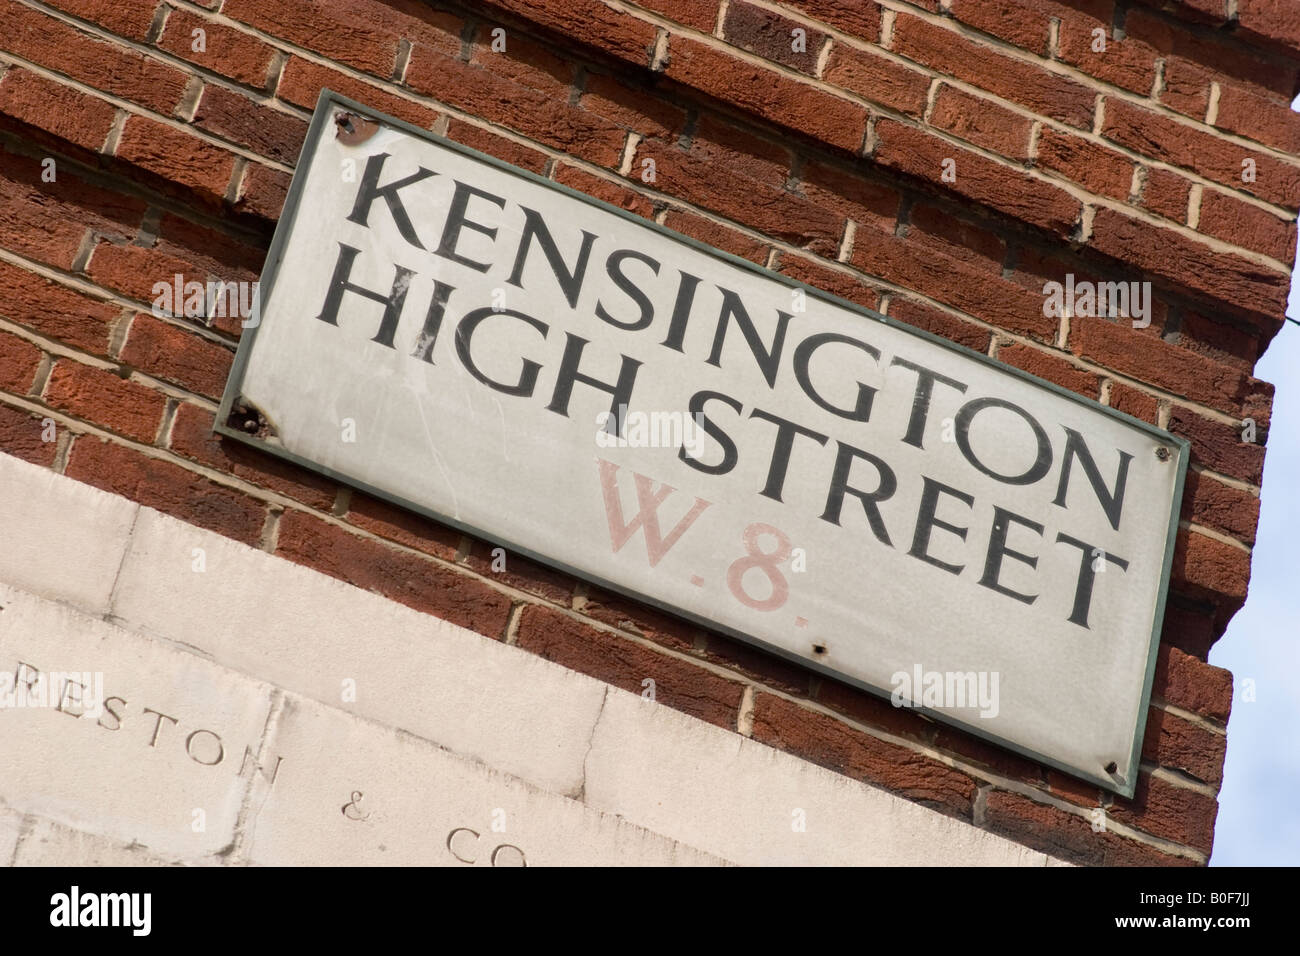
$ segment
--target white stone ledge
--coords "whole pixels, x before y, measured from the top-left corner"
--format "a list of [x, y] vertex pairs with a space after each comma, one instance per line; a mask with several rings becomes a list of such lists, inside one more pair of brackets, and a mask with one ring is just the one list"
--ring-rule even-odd
[[[519, 847], [529, 863], [640, 863], [1048, 865], [1060, 862], [997, 836], [465, 629], [0, 453], [0, 535], [27, 543], [0, 559], [1, 673], [24, 654], [50, 670], [104, 670], [106, 693], [128, 699], [130, 724], [115, 732], [57, 712], [0, 712], [0, 794], [0, 860], [115, 860], [138, 849], [150, 860], [268, 864], [437, 863], [484, 866], [499, 845]], [[183, 742], [196, 727], [218, 731], [228, 752], [222, 766], [204, 767], [187, 754]], [[137, 704], [178, 717], [152, 748]], [[273, 785], [254, 769], [238, 774], [246, 745], [259, 755], [265, 772], [282, 759]], [[191, 813], [206, 809], [206, 832], [191, 833]], [[345, 681], [355, 682], [355, 700], [344, 699]], [[515, 850], [505, 849], [497, 861], [513, 862]]]

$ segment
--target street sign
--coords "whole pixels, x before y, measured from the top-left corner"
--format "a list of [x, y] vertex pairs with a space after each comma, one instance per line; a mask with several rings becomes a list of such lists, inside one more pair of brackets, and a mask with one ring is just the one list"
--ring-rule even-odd
[[553, 566], [780, 653], [1122, 794], [1133, 793], [1188, 451], [1183, 440], [980, 355], [690, 240], [653, 223], [326, 92], [318, 105], [262, 279], [260, 310], [245, 331], [220, 412], [218, 430]]

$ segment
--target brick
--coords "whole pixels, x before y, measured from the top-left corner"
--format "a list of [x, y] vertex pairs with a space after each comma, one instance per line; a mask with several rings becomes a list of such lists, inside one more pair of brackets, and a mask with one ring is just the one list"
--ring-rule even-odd
[[630, 189], [588, 172], [580, 167], [564, 164], [557, 167], [554, 173], [554, 181], [646, 218], [652, 218], [655, 211], [653, 204], [644, 196]]
[[111, 327], [121, 311], [118, 306], [82, 295], [45, 278], [0, 261], [0, 315], [17, 324], [28, 327], [47, 337], [101, 356], [107, 354]]
[[1076, 367], [1061, 354], [1018, 343], [1013, 343], [999, 347], [996, 358], [1000, 361], [1012, 365], [1038, 377], [1057, 384], [1090, 398], [1097, 398], [1100, 385], [1100, 376], [1094, 372]]
[[0, 83], [0, 113], [19, 120], [55, 137], [91, 151], [98, 151], [105, 142], [117, 111], [113, 105], [104, 100], [16, 66], [6, 71]]
[[[741, 0], [736, 0], [727, 6], [722, 29], [722, 37], [731, 44], [809, 75], [815, 75], [818, 58], [827, 35], [805, 23], [785, 17]], [[803, 29], [802, 50], [795, 51], [796, 29]]]
[[[1172, 80], [1185, 86], [1190, 97], [1194, 88], [1194, 79], [1199, 77], [1206, 88], [1203, 94], [1208, 98], [1208, 82], [1233, 79], [1289, 99], [1294, 74], [1259, 55], [1259, 51], [1238, 43], [1225, 43], [1221, 36], [1195, 29], [1149, 11], [1131, 8], [1125, 19], [1125, 32], [1128, 37], [1141, 40], [1155, 48], [1165, 60], [1167, 84]], [[1204, 105], [1198, 113], [1174, 107], [1199, 119], [1204, 117]]]
[[1183, 718], [1153, 706], [1148, 714], [1141, 756], [1161, 766], [1181, 771], [1203, 782], [1217, 785], [1221, 783], [1226, 750], [1226, 735], [1209, 730]]
[[879, 290], [849, 272], [830, 268], [811, 259], [790, 255], [782, 255], [779, 261], [779, 270], [785, 275], [841, 298], [870, 309], [877, 309], [880, 297]]
[[754, 739], [851, 778], [886, 788], [908, 799], [952, 816], [969, 819], [975, 791], [974, 781], [963, 773], [911, 749], [884, 741], [847, 725], [833, 717], [761, 691], [755, 694], [752, 735]]
[[166, 513], [185, 521], [250, 545], [258, 543], [265, 521], [266, 511], [264, 503], [208, 479], [169, 461], [144, 455], [127, 446], [89, 436], [81, 436], [75, 441], [66, 472], [68, 476]]
[[191, 190], [211, 203], [219, 203], [224, 199], [234, 167], [235, 154], [180, 130], [141, 115], [130, 115], [124, 126], [116, 152], [117, 157], [165, 180]]
[[1036, 55], [1047, 56], [1050, 22], [1047, 13], [1017, 0], [950, 0], [949, 11], [954, 18], [981, 31], [997, 37]]
[[141, 199], [91, 185], [65, 167], [58, 168], [56, 183], [44, 183], [39, 159], [0, 151], [0, 244], [10, 250], [65, 270], [70, 270], [87, 230], [92, 229], [104, 235], [124, 239], [135, 234], [147, 208]]
[[144, 385], [124, 379], [110, 371], [80, 364], [65, 358], [57, 362], [52, 370], [44, 392], [44, 400], [52, 407], [117, 433], [150, 444], [157, 434], [166, 403], [163, 395]]
[[251, 162], [245, 170], [236, 201], [233, 205], [235, 211], [248, 214], [261, 219], [273, 221], [278, 219], [286, 199], [292, 177], [286, 172]]
[[889, 305], [889, 317], [947, 339], [981, 354], [986, 354], [991, 338], [990, 331], [972, 322], [955, 316], [926, 304], [900, 296], [893, 296]]
[[1040, 786], [1043, 778], [1043, 769], [1033, 761], [986, 742], [972, 735], [945, 725], [940, 725], [933, 742], [935, 748], [956, 755], [964, 761], [973, 763], [998, 775], [1022, 781], [1034, 786]]
[[1089, 140], [1044, 126], [1040, 131], [1035, 165], [1058, 173], [1093, 193], [1117, 199], [1126, 199], [1131, 191], [1134, 162], [1117, 151]]
[[1080, 806], [1092, 808], [1101, 806], [1102, 792], [1097, 786], [1052, 769], [1047, 769], [1046, 776], [1049, 791], [1054, 795]]
[[1248, 491], [1221, 482], [1203, 472], [1191, 471], [1187, 476], [1182, 517], [1231, 536], [1249, 545], [1254, 543], [1259, 519], [1260, 499]]
[[1108, 832], [1094, 833], [1089, 819], [1083, 815], [1071, 813], [1017, 794], [994, 789], [987, 795], [985, 809], [985, 827], [1052, 856], [1083, 865], [1101, 866], [1132, 865], [1158, 866], [1195, 865], [1192, 860], [1167, 854], [1153, 848]]
[[685, 210], [671, 209], [662, 223], [665, 227], [713, 247], [760, 264], [766, 263], [770, 247], [763, 241], [749, 236], [737, 230]]
[[1029, 156], [1029, 141], [1032, 124], [1031, 120], [989, 101], [943, 84], [938, 93], [929, 120], [931, 126], [944, 130], [968, 142], [1013, 159], [1024, 160]]
[[1107, 813], [1116, 820], [1154, 835], [1210, 854], [1213, 842], [1213, 829], [1218, 807], [1216, 799], [1194, 790], [1176, 785], [1144, 772], [1139, 777], [1135, 794], [1131, 801], [1117, 797]]
[[[162, 34], [155, 45], [178, 57], [245, 85], [261, 90], [267, 87], [271, 65], [277, 49], [249, 33], [203, 17], [183, 8], [172, 8], [168, 14]], [[203, 50], [196, 50], [195, 30], [203, 30]]]
[[657, 702], [727, 729], [734, 729], [743, 689], [743, 684], [715, 674], [697, 664], [660, 653], [633, 641], [584, 624], [556, 610], [538, 605], [526, 605], [520, 615], [517, 636], [517, 645], [544, 658], [639, 695], [645, 690], [644, 680], [653, 680]]
[[698, 652], [702, 658], [712, 663], [738, 673], [750, 680], [759, 682], [764, 687], [780, 690], [793, 695], [807, 697], [809, 689], [811, 672], [795, 663], [762, 650], [747, 643], [713, 632], [706, 635], [703, 649]]
[[48, 433], [44, 424], [44, 415], [29, 413], [22, 409], [0, 403], [0, 451], [32, 463], [50, 467], [53, 463], [57, 449], [57, 441], [45, 441], [42, 436]]
[[[909, 174], [1061, 236], [1069, 236], [1082, 211], [1082, 204], [1063, 190], [1046, 182], [1018, 174], [1015, 170], [933, 135], [883, 118], [876, 125], [877, 142], [872, 157], [879, 165]], [[955, 182], [941, 182], [945, 158], [955, 161]]]
[[376, 20], [376, 0], [363, 0], [345, 5], [291, 4], [264, 3], [259, 0], [227, 0], [222, 9], [223, 16], [245, 23], [271, 35], [376, 76], [387, 78], [391, 76], [396, 62], [399, 34]]
[[900, 209], [900, 196], [896, 187], [866, 178], [859, 172], [810, 161], [803, 168], [798, 190], [818, 206], [859, 224], [892, 231]]
[[932, 719], [909, 707], [896, 707], [887, 699], [827, 677], [819, 677], [815, 696], [818, 702], [858, 723], [869, 725], [896, 736], [908, 738], [924, 744], [931, 744], [938, 731], [938, 726]]
[[1175, 647], [1163, 643], [1159, 645], [1152, 692], [1168, 703], [1191, 711], [1226, 725], [1230, 714], [1233, 698], [1233, 676], [1229, 671], [1209, 664]]
[[1112, 382], [1109, 395], [1109, 405], [1119, 411], [1152, 424], [1156, 424], [1158, 417], [1158, 401], [1155, 396], [1121, 382]]
[[1097, 209], [1089, 245], [1096, 250], [1176, 285], [1194, 290], [1209, 298], [1270, 317], [1284, 314], [1290, 282], [1287, 273], [1268, 269], [1234, 254], [1217, 252], [1205, 245], [1172, 230], [1163, 228], [1112, 209]]
[[561, 5], [548, 0], [491, 0], [491, 6], [521, 17], [557, 35], [576, 39], [605, 53], [638, 66], [649, 66], [658, 32], [653, 24], [610, 7], [599, 0], [571, 0]]
[[1102, 318], [1076, 318], [1071, 323], [1069, 348], [1077, 355], [1163, 389], [1228, 411], [1238, 407], [1244, 394], [1245, 378], [1240, 372], [1191, 351], [1150, 336], [1144, 336], [1139, 347], [1139, 332], [1125, 323], [1114, 323]]
[[1202, 599], [1192, 599], [1172, 590], [1168, 596], [1160, 641], [1204, 662], [1218, 636], [1215, 626], [1215, 609], [1213, 604]]
[[1164, 105], [1191, 118], [1200, 120], [1205, 118], [1209, 105], [1211, 85], [1216, 79], [1216, 74], [1193, 62], [1177, 57], [1166, 57], [1163, 88], [1159, 95], [1159, 101]]
[[892, 234], [860, 229], [855, 237], [851, 264], [863, 271], [928, 296], [999, 327], [1049, 341], [1056, 336], [1057, 320], [1043, 315], [1043, 297], [973, 265], [935, 253], [919, 255], [911, 243]]
[[446, 134], [447, 138], [516, 166], [539, 174], [543, 172], [549, 159], [546, 154], [496, 133], [451, 117]]
[[[1250, 193], [1277, 205], [1294, 206], [1300, 198], [1300, 169], [1261, 153], [1224, 140], [1214, 134], [1113, 98], [1106, 103], [1102, 135], [1114, 142], [1156, 159], [1191, 170], [1218, 183]], [[1254, 160], [1257, 179], [1253, 182], [1243, 182], [1243, 160]]]
[[639, 0], [637, 5], [647, 10], [652, 11], [676, 22], [707, 33], [712, 33], [718, 17], [719, 0]]
[[861, 97], [914, 117], [920, 117], [925, 109], [930, 78], [928, 74], [873, 52], [835, 43], [831, 49], [823, 75], [824, 81], [840, 87]]
[[1276, 42], [1292, 51], [1300, 47], [1300, 10], [1286, 0], [1239, 0], [1237, 18], [1240, 30]]
[[1296, 224], [1294, 220], [1286, 220], [1269, 211], [1208, 188], [1202, 192], [1198, 231], [1238, 246], [1267, 255], [1289, 266], [1294, 264], [1296, 251]]
[[280, 520], [276, 554], [406, 605], [497, 639], [503, 635], [511, 601], [509, 597], [469, 575], [435, 563], [431, 560], [352, 533], [340, 527], [300, 511], [287, 510]]
[[159, 222], [159, 229], [155, 247], [160, 253], [185, 260], [196, 270], [205, 270], [211, 275], [226, 281], [256, 281], [261, 270], [270, 238], [265, 237], [253, 238], [220, 231], [170, 213], [164, 213]]
[[574, 579], [566, 574], [540, 564], [520, 555], [502, 549], [497, 553], [499, 546], [493, 542], [474, 539], [464, 563], [473, 570], [496, 583], [539, 596], [552, 602], [567, 605], [574, 590]]
[[1188, 438], [1191, 443], [1191, 461], [1217, 472], [1258, 485], [1261, 481], [1265, 451], [1263, 444], [1265, 435], [1257, 430], [1256, 442], [1243, 441], [1244, 430], [1242, 424], [1227, 424], [1207, 418], [1188, 408], [1175, 404], [1172, 409], [1168, 428], [1174, 434]]
[[612, 627], [629, 632], [678, 651], [690, 652], [695, 649], [701, 630], [698, 626], [673, 615], [647, 606], [642, 603], [596, 586], [591, 586], [585, 599], [579, 601], [576, 606], [582, 615]]
[[777, 186], [760, 183], [717, 166], [692, 152], [653, 139], [638, 143], [632, 169], [640, 169], [645, 158], [655, 162], [656, 189], [791, 244], [824, 254], [832, 254], [837, 250], [844, 225], [840, 217], [815, 205], [806, 198]]
[[[880, 8], [876, 3], [859, 0], [785, 0], [784, 6], [794, 9], [809, 17], [827, 24], [855, 37], [873, 42], [879, 40]], [[933, 10], [935, 5], [931, 2], [928, 8]]]
[[222, 393], [234, 356], [231, 350], [208, 339], [147, 314], [137, 314], [132, 321], [127, 339], [120, 353], [121, 362], [210, 398], [218, 398]]
[[26, 395], [34, 382], [36, 372], [40, 365], [44, 353], [35, 345], [19, 337], [6, 332], [0, 332], [0, 389], [19, 395]]
[[818, 86], [796, 80], [770, 69], [743, 61], [688, 37], [672, 36], [669, 43], [669, 58], [665, 73], [666, 77], [803, 136], [815, 139], [842, 150], [856, 152], [861, 146], [866, 128], [867, 112], [864, 107], [826, 92]]
[[373, 534], [448, 561], [453, 561], [457, 556], [462, 536], [461, 532], [405, 509], [354, 490], [351, 495], [345, 520]]
[[1226, 599], [1218, 603], [1235, 611], [1244, 602], [1250, 573], [1251, 554], [1246, 551], [1192, 530], [1179, 531], [1176, 543], [1170, 580], [1181, 585], [1180, 590], [1192, 597], [1205, 597], [1217, 601], [1220, 597]]
[[[1155, 63], [1158, 55], [1155, 49], [1138, 39], [1130, 38], [1117, 39], [1111, 22], [1088, 16], [1075, 14], [1061, 17], [1058, 38], [1058, 56], [1061, 61], [1072, 65], [1101, 80], [1142, 95], [1149, 95], [1155, 84]], [[1096, 29], [1104, 30], [1105, 50], [1096, 50]]]
[[181, 403], [177, 407], [170, 433], [169, 448], [176, 454], [257, 485], [277, 492], [321, 510], [330, 510], [337, 495], [336, 486], [331, 480], [232, 440], [213, 433], [214, 414], [207, 409], [190, 403]]
[[375, 109], [424, 129], [430, 129], [437, 117], [436, 111], [341, 72], [292, 55], [284, 68], [276, 93], [279, 99], [307, 110], [314, 110], [321, 90], [327, 88]]
[[966, 262], [1001, 276], [1006, 254], [1006, 244], [998, 235], [969, 221], [955, 217], [932, 205], [916, 204], [909, 209], [906, 234], [909, 244]]
[[110, 32], [137, 41], [142, 41], [146, 39], [158, 5], [157, 0], [49, 0], [47, 5], [103, 27]]
[[307, 131], [307, 123], [285, 111], [263, 105], [244, 95], [209, 83], [204, 88], [192, 122], [194, 126], [270, 159], [289, 165], [295, 164]]
[[1189, 309], [1183, 309], [1177, 339], [1178, 343], [1216, 360], [1236, 367], [1248, 375], [1262, 353], [1266, 334], [1258, 326], [1222, 312], [1203, 313]]
[[1044, 115], [1080, 129], [1091, 129], [1096, 97], [1094, 91], [1070, 78], [1035, 65], [1000, 53], [988, 46], [975, 43], [954, 31], [900, 12], [895, 21], [892, 50], [912, 60], [967, 82]]
[[665, 101], [651, 91], [630, 86], [612, 77], [591, 72], [586, 78], [578, 105], [644, 137], [670, 139], [680, 134], [684, 128], [686, 120], [686, 110]]
[[1232, 83], [1221, 83], [1216, 117], [1214, 123], [1216, 127], [1292, 154], [1300, 153], [1300, 115], [1291, 110], [1288, 102], [1262, 95], [1249, 88]]
[[770, 185], [786, 186], [792, 175], [793, 156], [787, 145], [757, 135], [726, 120], [710, 114], [704, 114], [699, 118], [689, 144], [691, 155], [700, 160], [727, 168], [733, 172]]
[[[482, 25], [475, 31], [468, 64], [486, 71], [495, 78], [507, 80], [524, 87], [568, 100], [576, 77], [575, 64], [543, 45], [518, 35], [507, 41], [505, 48], [498, 51], [491, 31]], [[447, 55], [460, 56], [458, 50]]]
[[487, 65], [468, 64], [432, 50], [418, 49], [413, 52], [405, 83], [414, 91], [431, 96], [490, 122], [502, 125], [550, 147], [608, 168], [618, 168], [627, 133], [615, 123], [595, 113], [569, 105], [566, 96], [556, 94], [553, 81], [535, 79], [530, 86], [496, 72], [497, 66], [509, 62], [499, 55]]
[[166, 254], [155, 248], [101, 240], [94, 247], [84, 270], [95, 284], [140, 301], [153, 303], [158, 296], [154, 292], [155, 283], [164, 282], [174, 288], [175, 277], [179, 275], [183, 284], [192, 281], [207, 283], [207, 270], [195, 269], [184, 259]]
[[6, 51], [34, 63], [54, 69], [90, 86], [165, 114], [170, 113], [179, 102], [187, 81], [185, 73], [157, 59], [143, 55], [129, 48], [98, 39], [58, 19], [11, 0], [0, 3], [0, 36], [5, 36]]
[[1138, 204], [1159, 215], [1180, 223], [1186, 223], [1191, 182], [1179, 174], [1159, 168], [1146, 169], [1145, 180]]

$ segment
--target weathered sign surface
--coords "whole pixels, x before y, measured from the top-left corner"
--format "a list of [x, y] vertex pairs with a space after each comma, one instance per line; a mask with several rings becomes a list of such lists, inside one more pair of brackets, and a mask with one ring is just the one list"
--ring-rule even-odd
[[260, 314], [244, 335], [218, 421], [233, 409], [254, 415], [256, 431], [224, 424], [220, 430], [591, 580], [780, 652], [1120, 792], [1132, 793], [1187, 454], [1182, 440], [1007, 367], [689, 240], [641, 219], [326, 93], [318, 107], [262, 282]]

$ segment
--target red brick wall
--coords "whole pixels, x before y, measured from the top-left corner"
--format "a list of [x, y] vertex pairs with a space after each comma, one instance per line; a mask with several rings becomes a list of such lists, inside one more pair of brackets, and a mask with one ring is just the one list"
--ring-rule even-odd
[[[1204, 658], [1246, 596], [1272, 390], [1250, 372], [1281, 322], [1293, 262], [1300, 181], [1300, 118], [1287, 108], [1300, 83], [1300, 9], [1290, 0], [724, 0], [505, 0], [467, 5], [413, 0], [0, 0], [0, 448], [635, 691], [653, 677], [661, 702], [1069, 860], [1100, 864], [1203, 863], [1211, 850], [1232, 678]], [[488, 542], [477, 541], [211, 435], [212, 417], [240, 335], [239, 323], [152, 317], [150, 287], [179, 273], [190, 279], [256, 280], [316, 96], [323, 86], [1011, 364], [1190, 438], [1194, 449], [1137, 795], [1126, 801], [784, 661], [512, 557], [505, 575], [491, 572]], [[1071, 272], [1082, 278], [1151, 279], [1156, 297], [1152, 326], [1043, 316], [1042, 286]], [[1107, 831], [1094, 832], [1090, 807], [1107, 807]], [[1242, 442], [1242, 419], [1256, 422], [1257, 442]], [[494, 28], [505, 29], [506, 51], [491, 50]], [[642, 182], [643, 159], [655, 160], [656, 181]], [[943, 160], [956, 160], [955, 182], [941, 179]]]

